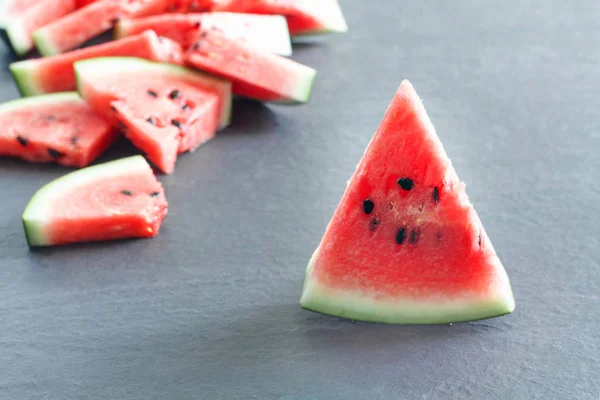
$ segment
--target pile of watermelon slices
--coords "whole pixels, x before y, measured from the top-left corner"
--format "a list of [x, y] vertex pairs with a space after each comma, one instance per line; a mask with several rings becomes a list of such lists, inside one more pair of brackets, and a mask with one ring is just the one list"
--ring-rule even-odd
[[[285, 104], [302, 104], [309, 100], [316, 74], [316, 70], [287, 58], [292, 54], [291, 36], [347, 31], [347, 27], [337, 0], [287, 0], [275, 3], [261, 0], [251, 2], [195, 0], [0, 0], [0, 22], [15, 52], [23, 56], [35, 47], [42, 57], [24, 59], [8, 66], [23, 97], [0, 105], [0, 156], [18, 157], [30, 162], [55, 163], [78, 170], [45, 186], [32, 199], [23, 216], [28, 243], [31, 247], [124, 238], [156, 236], [166, 212], [168, 203], [150, 165], [167, 174], [174, 172], [178, 155], [195, 150], [229, 125], [234, 96]], [[123, 134], [144, 156], [88, 167]], [[87, 41], [111, 29], [115, 39], [86, 46]], [[324, 14], [324, 3], [331, 3]]]
[[[192, 152], [229, 124], [233, 95], [269, 102], [300, 104], [309, 100], [316, 71], [285, 57], [291, 55], [290, 36], [347, 31], [347, 25], [336, 0], [6, 0], [0, 3], [0, 17], [16, 53], [25, 54], [35, 46], [43, 57], [14, 62], [10, 68], [23, 98], [0, 105], [0, 155], [18, 157], [31, 162], [54, 162], [77, 170], [45, 185], [33, 196], [22, 215], [27, 241], [31, 247], [93, 241], [155, 237], [169, 209], [164, 190], [148, 161], [164, 173], [173, 173], [179, 153]], [[341, 201], [307, 267], [300, 303], [304, 309], [348, 319], [400, 324], [445, 323], [476, 320], [512, 313], [515, 305], [508, 276], [412, 85], [404, 80], [349, 182]], [[144, 154], [89, 166], [123, 134]], [[86, 41], [112, 28], [116, 40], [93, 46], [81, 47]]]

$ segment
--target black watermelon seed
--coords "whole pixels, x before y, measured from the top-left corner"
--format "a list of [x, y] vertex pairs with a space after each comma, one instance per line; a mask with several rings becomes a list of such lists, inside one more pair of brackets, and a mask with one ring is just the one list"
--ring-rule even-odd
[[71, 137], [71, 143], [75, 145], [77, 145], [79, 141], [79, 137], [75, 136]]
[[156, 121], [154, 117], [150, 117], [146, 119], [146, 122], [150, 123], [151, 125], [155, 125], [156, 123]]
[[482, 238], [480, 233], [478, 236], [478, 245], [481, 246], [482, 244]]
[[133, 193], [131, 191], [127, 190], [123, 190], [122, 189], [121, 194], [128, 196], [133, 196]]
[[17, 136], [17, 140], [23, 147], [27, 147], [29, 143], [29, 141], [25, 138], [21, 136]]
[[176, 89], [169, 94], [169, 98], [173, 100], [174, 100], [180, 97], [180, 91]]
[[171, 121], [171, 124], [179, 129], [183, 128], [182, 127], [181, 121], [180, 123], [179, 121], [174, 119], [174, 120]]
[[365, 199], [367, 200], [364, 200], [363, 205], [362, 205], [364, 213], [368, 215], [369, 214], [373, 211], [374, 207], [374, 203], [369, 199]]
[[195, 51], [199, 50], [200, 46], [200, 44], [201, 43], [197, 42], [193, 45], [193, 50], [197, 50]]
[[380, 223], [379, 219], [375, 218], [373, 218], [370, 223], [370, 225], [369, 227], [371, 231], [374, 231]]
[[412, 180], [409, 178], [399, 178], [397, 182], [403, 190], [409, 191], [413, 188], [414, 184], [413, 180]]
[[416, 229], [411, 232], [410, 241], [413, 245], [414, 244], [418, 241], [419, 237], [419, 231]]
[[151, 90], [149, 90], [147, 91], [148, 95], [150, 95], [152, 97], [157, 97], [158, 95], [155, 91]]
[[191, 107], [187, 104], [183, 104], [181, 108], [183, 109], [181, 110], [187, 110]]
[[439, 189], [436, 185], [433, 190], [433, 200], [436, 205], [439, 201]]
[[402, 244], [404, 241], [406, 237], [406, 229], [404, 228], [400, 228], [397, 233], [396, 238], [396, 243], [398, 244]]
[[54, 149], [50, 148], [48, 148], [47, 151], [50, 156], [55, 159], [62, 157], [64, 154]]
[[205, 30], [204, 33], [203, 31], [200, 35], [201, 38], [206, 38], [208, 34]]
[[150, 193], [151, 198], [152, 197], [156, 197], [160, 195], [160, 192], [155, 192], [157, 191]]
[[110, 110], [111, 108], [111, 112], [116, 112], [117, 111], [115, 107], [111, 105]]
[[197, 29], [201, 27], [201, 23], [202, 22], [198, 21], [196, 23], [195, 21], [194, 27]]
[[119, 121], [118, 123], [119, 129], [123, 130], [121, 131], [126, 131], [127, 129], [127, 127], [123, 122]]

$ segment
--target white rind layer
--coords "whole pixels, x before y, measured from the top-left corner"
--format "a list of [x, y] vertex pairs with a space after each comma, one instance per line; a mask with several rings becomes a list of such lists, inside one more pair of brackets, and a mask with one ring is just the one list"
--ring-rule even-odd
[[303, 291], [300, 303], [303, 308], [329, 315], [355, 320], [394, 324], [439, 324], [469, 321], [495, 317], [511, 313], [516, 307], [508, 277], [502, 265], [497, 265], [497, 278], [487, 295], [483, 296], [466, 295], [459, 297], [441, 297], [415, 300], [408, 297], [399, 296], [385, 300], [376, 298], [374, 294], [357, 291], [344, 290], [327, 287], [318, 281], [312, 274], [315, 263], [319, 256], [318, 248], [307, 267]]

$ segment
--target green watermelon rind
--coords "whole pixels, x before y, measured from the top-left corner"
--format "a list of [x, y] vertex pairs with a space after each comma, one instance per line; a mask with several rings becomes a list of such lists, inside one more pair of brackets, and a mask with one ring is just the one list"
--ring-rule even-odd
[[21, 109], [28, 109], [33, 106], [43, 105], [47, 104], [49, 105], [61, 103], [72, 102], [83, 103], [84, 101], [77, 92], [62, 92], [60, 93], [55, 93], [23, 98], [17, 99], [1, 104], [0, 105], [0, 113], [3, 113]]
[[26, 97], [38, 95], [44, 92], [38, 87], [38, 82], [36, 78], [36, 69], [33, 60], [25, 60], [9, 64], [9, 69], [21, 95]]
[[88, 184], [95, 180], [101, 180], [107, 177], [129, 176], [138, 171], [145, 171], [151, 170], [149, 165], [141, 155], [137, 155], [81, 169], [67, 174], [50, 182], [37, 191], [26, 206], [22, 216], [22, 220], [28, 245], [32, 247], [46, 246], [50, 244], [45, 232], [45, 228], [48, 220], [52, 215], [47, 206], [52, 203], [53, 197], [67, 193], [71, 189], [76, 188], [79, 184], [84, 183]]
[[[315, 260], [318, 256], [318, 249], [313, 256], [306, 270], [304, 285], [300, 302], [301, 307], [307, 310], [323, 314], [352, 320], [390, 324], [442, 324], [464, 322], [493, 318], [512, 313], [515, 307], [515, 303], [510, 284], [506, 272], [500, 276], [494, 289], [488, 297], [466, 297], [461, 299], [441, 297], [435, 300], [426, 301], [406, 300], [385, 301], [356, 291], [347, 291], [327, 287], [312, 277], [312, 271]], [[502, 267], [499, 272], [504, 271]]]
[[17, 55], [22, 56], [28, 53], [32, 48], [29, 44], [29, 38], [26, 37], [27, 33], [22, 24], [22, 20], [18, 19], [18, 18], [12, 21], [7, 21], [4, 27], [9, 41], [14, 51]]
[[299, 65], [302, 67], [302, 71], [297, 74], [299, 84], [297, 84], [293, 94], [289, 98], [285, 98], [277, 100], [271, 100], [268, 102], [288, 105], [295, 105], [304, 104], [308, 102], [311, 96], [317, 74], [317, 71], [309, 67], [303, 65]]
[[173, 64], [153, 62], [144, 59], [129, 57], [103, 57], [79, 61], [74, 64], [78, 92], [85, 100], [85, 84], [83, 76], [85, 75], [87, 79], [91, 79], [94, 75], [98, 74], [98, 79], [101, 80], [106, 71], [110, 71], [112, 75], [117, 75], [122, 72], [133, 72], [138, 76], [143, 76], [144, 73], [155, 72], [171, 77], [180, 77], [197, 82], [202, 86], [216, 88], [223, 94], [223, 103], [221, 106], [221, 112], [220, 129], [223, 129], [229, 125], [231, 118], [232, 104], [231, 83], [223, 79], [201, 72]]
[[324, 26], [320, 29], [312, 30], [293, 34], [292, 36], [296, 38], [306, 36], [336, 33], [344, 33], [348, 31], [348, 25], [338, 1], [334, 0], [325, 1], [321, 0], [319, 4], [321, 10], [326, 9], [319, 17], [319, 22]]
[[52, 42], [48, 40], [48, 36], [45, 32], [44, 28], [40, 28], [35, 31], [32, 35], [33, 43], [34, 41], [35, 46], [40, 54], [44, 57], [52, 56], [62, 53]]

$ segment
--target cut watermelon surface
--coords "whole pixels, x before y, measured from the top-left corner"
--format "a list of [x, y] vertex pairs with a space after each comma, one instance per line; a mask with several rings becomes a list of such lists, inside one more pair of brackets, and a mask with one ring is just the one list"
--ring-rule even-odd
[[70, 91], [76, 89], [76, 82], [73, 64], [78, 61], [86, 59], [110, 56], [129, 56], [147, 59], [155, 61], [179, 64], [182, 62], [182, 50], [179, 44], [168, 39], [160, 38], [152, 31], [147, 31], [130, 37], [53, 56], [16, 62], [9, 67], [23, 96], [29, 96], [44, 93]]
[[140, 17], [157, 14], [165, 11], [169, 3], [169, 0], [102, 0], [90, 4], [60, 19], [37, 30], [33, 34], [33, 39], [38, 50], [44, 57], [65, 52], [76, 48], [91, 39], [109, 30], [122, 18], [129, 18]]
[[351, 319], [388, 323], [447, 323], [487, 318], [510, 313], [514, 308], [514, 301], [508, 277], [465, 191], [465, 186], [459, 179], [415, 91], [409, 82], [404, 80], [349, 183], [321, 242], [308, 265], [301, 301], [303, 307], [310, 310]]
[[290, 34], [293, 36], [340, 32], [346, 32], [348, 28], [347, 24], [337, 0], [224, 0], [217, 3], [212, 11], [226, 11], [242, 13], [268, 14], [283, 15], [287, 18]]
[[75, 8], [75, 4], [74, 0], [41, 0], [29, 7], [22, 12], [6, 21], [6, 32], [12, 47], [17, 54], [22, 55], [33, 49], [34, 45], [32, 35], [37, 29], [46, 25], [72, 12]]
[[[106, 119], [123, 129], [127, 138], [137, 147], [146, 153], [148, 159], [164, 172], [169, 173], [173, 171], [177, 154], [193, 150], [213, 137], [218, 129], [226, 127], [229, 123], [231, 108], [231, 84], [223, 80], [178, 66], [151, 62], [133, 58], [113, 58], [109, 57], [82, 61], [75, 64], [79, 92], [86, 100], [90, 106]], [[105, 71], [111, 71], [109, 76]]]
[[4, 28], [5, 24], [14, 19], [19, 17], [22, 14], [28, 9], [38, 3], [39, 3], [39, 0], [0, 0], [0, 28]]
[[22, 217], [28, 244], [32, 247], [57, 245], [70, 243], [120, 239], [139, 237], [152, 237], [158, 234], [161, 224], [167, 213], [168, 206], [162, 185], [157, 181], [148, 163], [139, 155], [90, 167], [73, 172], [55, 180], [40, 189], [29, 202]]
[[129, 19], [121, 20], [115, 28], [115, 37], [119, 38], [136, 34], [149, 29], [153, 30], [160, 36], [166, 37], [178, 42], [186, 49], [194, 43], [201, 29], [219, 29], [229, 36], [254, 47], [285, 56], [290, 56], [292, 52], [291, 42], [286, 20], [283, 16], [228, 13], [179, 14], [166, 14], [136, 19]]
[[214, 0], [171, 0], [167, 8], [167, 12], [180, 13], [193, 13], [210, 11], [213, 6]]
[[56, 162], [62, 165], [73, 167], [83, 167], [88, 165], [109, 147], [114, 142], [116, 135], [111, 126], [95, 114], [80, 97], [77, 93], [61, 93], [50, 95], [40, 96], [16, 100], [0, 105], [0, 155], [16, 157], [33, 162]]
[[203, 30], [196, 41], [186, 53], [185, 62], [194, 67], [222, 77], [232, 82], [234, 94], [263, 101], [286, 103], [304, 103], [309, 100], [316, 74], [315, 70], [286, 58], [249, 46], [227, 36], [217, 30]]

